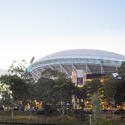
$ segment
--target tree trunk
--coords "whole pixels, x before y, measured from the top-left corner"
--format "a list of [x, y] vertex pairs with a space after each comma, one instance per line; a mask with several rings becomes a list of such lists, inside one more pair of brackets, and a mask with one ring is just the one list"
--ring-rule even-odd
[[30, 115], [29, 120], [31, 123], [32, 117], [32, 110], [30, 108]]
[[11, 119], [13, 123], [14, 115], [14, 111], [12, 106], [11, 111]]

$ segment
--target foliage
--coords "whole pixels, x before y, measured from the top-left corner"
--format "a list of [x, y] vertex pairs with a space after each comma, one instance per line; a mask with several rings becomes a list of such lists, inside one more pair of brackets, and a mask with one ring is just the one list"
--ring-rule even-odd
[[53, 115], [57, 115], [58, 114], [59, 116], [59, 113], [55, 107], [56, 106], [44, 104], [43, 106], [45, 114], [48, 115], [52, 114]]
[[107, 74], [109, 75], [105, 76], [104, 87], [104, 94], [106, 98], [110, 105], [111, 104], [113, 107], [115, 104], [115, 98], [114, 98], [118, 87], [119, 81], [118, 79], [114, 79], [112, 75], [113, 74]]
[[103, 89], [103, 85], [100, 81], [99, 79], [95, 79], [87, 83], [86, 84], [84, 87], [88, 92], [89, 93], [92, 95], [93, 94], [96, 92], [99, 92], [100, 89]]
[[125, 110], [121, 109], [116, 110], [114, 113], [117, 114], [125, 114]]
[[51, 93], [51, 94], [56, 100], [54, 101], [58, 102], [58, 108], [60, 108], [60, 111], [64, 113], [64, 114], [70, 112], [72, 108], [72, 95], [75, 95], [75, 87], [73, 83], [68, 79], [67, 79], [64, 77], [60, 77], [56, 80], [55, 81], [55, 86], [54, 84], [53, 89]]
[[[26, 80], [19, 77], [15, 75], [3, 75], [5, 76], [1, 76], [0, 80], [1, 80], [3, 84], [9, 85], [9, 88], [12, 93], [11, 94], [12, 97], [11, 98], [13, 101], [13, 103], [18, 104], [20, 104], [17, 102], [21, 101], [24, 108], [25, 102], [28, 98], [29, 93], [28, 90], [29, 85], [30, 84], [26, 83]], [[7, 101], [7, 100], [11, 100], [8, 98], [7, 99], [7, 94], [5, 95], [3, 95], [2, 101], [3, 99]], [[8, 96], [10, 96], [9, 94]]]
[[54, 81], [50, 79], [46, 78], [41, 78], [38, 80], [39, 81], [34, 84], [30, 86], [31, 91], [30, 92], [30, 96], [35, 97], [33, 98], [40, 102], [41, 101], [47, 102], [45, 101], [52, 99], [49, 97], [50, 93], [50, 89], [51, 91], [53, 84], [54, 86]]
[[60, 74], [58, 71], [50, 69], [51, 68], [47, 68], [42, 72], [41, 76], [45, 78], [52, 79], [58, 77]]
[[[72, 83], [70, 79], [66, 78], [66, 75], [63, 73], [57, 73], [57, 71], [53, 71], [50, 69], [48, 70], [47, 68], [47, 71], [45, 69], [44, 73], [44, 77], [46, 78], [43, 78], [39, 79], [39, 80], [36, 84], [36, 90], [39, 92], [36, 92], [37, 96], [37, 97], [41, 98], [44, 103], [44, 104], [48, 104], [52, 106], [53, 108], [55, 105], [56, 110], [57, 108], [60, 113], [66, 114], [70, 112], [71, 112], [73, 106], [72, 105], [72, 96], [75, 95], [75, 98], [77, 94], [78, 96], [78, 88]], [[54, 72], [54, 77], [51, 77], [51, 76]], [[52, 74], [47, 76], [46, 73], [48, 74]], [[47, 72], [49, 72], [50, 70], [50, 73]], [[54, 79], [51, 79], [52, 78]]]
[[118, 67], [118, 70], [119, 76], [116, 78], [113, 77], [112, 74], [108, 74], [105, 78], [106, 80], [104, 82], [104, 86], [105, 90], [104, 88], [105, 95], [109, 103], [113, 105], [113, 106], [116, 105], [122, 105], [123, 102], [125, 102], [125, 63], [124, 61], [119, 69]]
[[[12, 96], [13, 104], [17, 104], [18, 107], [19, 103], [20, 102], [21, 102], [20, 105], [22, 105], [23, 110], [24, 108], [24, 107], [27, 102], [31, 105], [31, 108], [34, 104], [32, 103], [34, 99], [40, 102], [42, 101], [44, 105], [48, 105], [56, 109], [58, 109], [59, 112], [65, 114], [70, 113], [72, 110], [72, 97], [73, 95], [80, 100], [82, 99], [82, 101], [85, 97], [84, 91], [81, 89], [80, 89], [73, 84], [70, 79], [68, 79], [64, 73], [62, 73], [49, 69], [48, 69], [43, 72], [44, 76], [43, 74], [44, 77], [40, 78], [35, 84], [29, 80], [26, 76], [26, 74], [23, 66], [21, 65], [23, 64], [15, 66], [13, 63], [10, 69], [10, 70], [12, 73], [13, 74], [1, 76], [0, 80], [3, 85], [9, 85], [9, 90], [12, 91]], [[78, 104], [83, 107], [81, 108], [84, 108], [84, 103], [82, 102]], [[3, 96], [7, 99], [5, 95]]]
[[122, 64], [118, 70], [119, 75], [121, 78], [118, 82], [118, 84], [115, 96], [114, 97], [116, 105], [123, 105], [121, 104], [125, 102], [125, 62], [122, 62]]
[[[14, 107], [15, 104], [17, 106], [21, 104], [23, 109], [26, 103], [27, 99], [29, 99], [29, 90], [30, 86], [27, 78], [26, 77], [26, 67], [24, 65], [25, 61], [24, 60], [20, 62], [14, 61], [9, 70], [10, 73], [6, 75], [1, 76], [0, 79], [2, 85], [5, 86], [5, 85], [9, 86], [9, 91], [11, 91], [11, 95], [9, 95], [10, 93], [9, 94], [6, 92], [4, 92], [4, 94], [2, 98], [3, 101], [2, 101], [5, 106], [6, 103], [4, 102], [8, 102], [8, 105], [10, 100], [11, 100], [11, 103]], [[11, 99], [9, 97], [11, 96]], [[7, 101], [4, 101], [5, 100]]]
[[118, 82], [118, 86], [114, 97], [115, 101], [115, 104], [118, 105], [122, 105], [123, 102], [125, 102], [125, 80], [121, 80]]
[[12, 102], [12, 91], [10, 91], [9, 85], [6, 85], [0, 84], [0, 95], [1, 97], [0, 101], [1, 107], [4, 103], [4, 106], [11, 106]]
[[91, 97], [92, 111], [95, 119], [97, 117], [101, 110], [102, 109], [101, 102], [100, 94], [98, 93], [94, 93], [92, 97]]
[[125, 76], [125, 62], [122, 62], [121, 66], [118, 68], [118, 73], [123, 79]]
[[10, 87], [11, 92], [12, 90], [12, 95], [15, 101], [17, 98], [24, 98], [22, 97], [27, 95], [27, 85], [25, 79], [21, 79], [21, 78], [15, 75], [4, 75], [6, 76], [1, 76], [1, 78], [0, 78], [3, 84], [4, 83], [5, 83], [9, 85]]
[[79, 105], [80, 109], [78, 110], [79, 109], [74, 110], [74, 113], [78, 119], [83, 120], [85, 116], [85, 110], [84, 112], [85, 102], [87, 97], [87, 93], [85, 88], [84, 87], [80, 88], [76, 87], [75, 92], [75, 101], [77, 102], [75, 102], [78, 107]]
[[25, 77], [26, 69], [26, 61], [24, 60], [19, 61], [21, 62], [15, 61], [14, 60], [8, 71], [12, 74], [15, 75], [16, 75], [21, 78], [24, 78]]

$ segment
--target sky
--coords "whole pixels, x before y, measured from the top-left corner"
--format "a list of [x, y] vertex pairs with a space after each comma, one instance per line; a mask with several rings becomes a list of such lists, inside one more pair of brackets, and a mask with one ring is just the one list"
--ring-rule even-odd
[[0, 68], [4, 69], [8, 69], [12, 63], [14, 59], [19, 61], [25, 59], [28, 65], [32, 57], [35, 56], [35, 61], [49, 54], [60, 51], [64, 50], [73, 49], [96, 49], [110, 51], [121, 54], [125, 55], [125, 0], [0, 0]]

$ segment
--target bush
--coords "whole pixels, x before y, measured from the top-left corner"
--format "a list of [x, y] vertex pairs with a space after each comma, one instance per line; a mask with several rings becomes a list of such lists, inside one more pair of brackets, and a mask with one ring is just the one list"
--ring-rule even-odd
[[125, 114], [125, 110], [121, 109], [120, 109], [116, 111], [115, 110], [115, 114]]
[[92, 114], [92, 110], [88, 110], [84, 111], [86, 110], [77, 109], [72, 112], [77, 115], [78, 114], [82, 112], [82, 113], [87, 114]]
[[0, 111], [3, 111], [4, 109], [1, 105], [0, 107]]
[[45, 110], [43, 109], [38, 109], [37, 112], [38, 115], [44, 115], [45, 114]]
[[79, 110], [77, 109], [72, 112], [75, 114], [76, 118], [80, 120], [84, 120], [85, 118], [85, 111], [84, 111], [80, 109]]
[[55, 115], [59, 114], [59, 113], [56, 108], [50, 105], [43, 105], [43, 107], [45, 114], [49, 115], [50, 114], [54, 114]]

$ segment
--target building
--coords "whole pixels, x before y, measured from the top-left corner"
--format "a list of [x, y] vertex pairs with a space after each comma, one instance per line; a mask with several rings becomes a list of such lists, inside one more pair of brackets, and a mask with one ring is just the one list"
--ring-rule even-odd
[[99, 50], [85, 49], [78, 49], [74, 50], [70, 50], [58, 52], [47, 56], [40, 59], [28, 67], [27, 71], [31, 73], [34, 79], [37, 80], [41, 77], [41, 72], [43, 72], [46, 68], [50, 68], [62, 72], [66, 73], [68, 77], [72, 78], [72, 81], [77, 84], [85, 84], [83, 83], [87, 80], [85, 79], [97, 78], [102, 76], [106, 74], [107, 73], [112, 73], [117, 72], [118, 68], [119, 68], [123, 61], [125, 61], [125, 56], [121, 55], [116, 53]]

